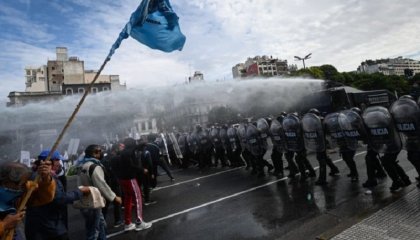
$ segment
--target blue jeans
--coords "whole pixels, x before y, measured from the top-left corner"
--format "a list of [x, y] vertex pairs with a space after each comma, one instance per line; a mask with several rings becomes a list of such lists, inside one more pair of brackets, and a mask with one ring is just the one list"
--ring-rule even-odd
[[81, 212], [85, 220], [86, 238], [88, 240], [105, 240], [106, 238], [106, 223], [101, 209], [81, 209]]

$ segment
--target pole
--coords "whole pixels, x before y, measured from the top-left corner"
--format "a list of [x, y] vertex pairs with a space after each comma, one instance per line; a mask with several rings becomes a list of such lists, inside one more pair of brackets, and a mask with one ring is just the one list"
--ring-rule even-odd
[[[93, 80], [89, 85], [72, 114], [67, 121], [60, 134], [56, 140], [47, 157], [45, 161], [49, 161], [53, 153], [57, 148], [62, 138], [74, 119], [80, 108], [87, 96], [97, 79], [107, 63], [110, 59], [111, 58], [107, 57], [102, 64], [99, 70], [96, 74]], [[32, 193], [35, 189], [35, 184], [31, 184], [31, 187], [27, 189], [21, 201], [17, 210], [18, 212], [22, 211], [25, 207]], [[12, 229], [5, 232], [2, 238], [2, 240], [12, 240], [14, 235], [15, 229]], [[39, 176], [37, 176], [34, 181], [36, 184], [39, 180]]]

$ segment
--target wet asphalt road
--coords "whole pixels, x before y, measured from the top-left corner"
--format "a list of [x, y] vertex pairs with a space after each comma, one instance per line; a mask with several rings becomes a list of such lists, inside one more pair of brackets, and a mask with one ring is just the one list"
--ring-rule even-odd
[[[298, 181], [285, 178], [281, 179], [268, 175], [264, 178], [257, 178], [243, 168], [213, 168], [201, 173], [195, 168], [184, 170], [175, 170], [174, 175], [176, 182], [170, 182], [166, 175], [159, 176], [158, 188], [152, 192], [152, 197], [158, 203], [144, 207], [144, 220], [153, 222], [153, 226], [149, 229], [138, 232], [122, 233], [122, 227], [114, 229], [111, 209], [108, 218], [108, 233], [109, 239], [134, 239], [173, 240], [198, 239], [202, 240], [225, 239], [327, 239], [335, 235], [400, 197], [415, 188], [414, 178], [417, 174], [411, 165], [406, 159], [406, 152], [401, 152], [399, 156], [400, 163], [410, 176], [413, 184], [397, 193], [392, 194], [388, 191], [391, 184], [389, 178], [381, 181], [371, 194], [366, 194], [361, 185], [366, 179], [366, 175], [364, 159], [365, 153], [362, 148], [355, 159], [360, 175], [360, 183], [351, 183], [346, 176], [348, 172], [346, 165], [336, 153], [329, 154], [341, 171], [340, 176], [328, 177], [329, 185], [322, 187], [314, 185], [315, 179], [310, 179], [303, 183]], [[84, 239], [84, 220], [78, 211], [69, 206], [69, 227], [70, 239]], [[308, 155], [309, 159], [314, 166], [318, 166], [314, 155]], [[76, 185], [74, 179], [69, 179], [69, 189]]]

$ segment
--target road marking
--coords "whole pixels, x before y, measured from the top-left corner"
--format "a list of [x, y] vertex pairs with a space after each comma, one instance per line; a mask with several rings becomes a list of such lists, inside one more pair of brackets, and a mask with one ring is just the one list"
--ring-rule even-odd
[[169, 185], [161, 187], [157, 187], [153, 189], [153, 192], [172, 187], [181, 185], [187, 183], [195, 181], [206, 178], [218, 175], [229, 172], [234, 171], [245, 167], [237, 167], [235, 168], [234, 168], [218, 172], [204, 176], [188, 180], [181, 182], [176, 183]]
[[[151, 223], [155, 223], [171, 218], [178, 216], [182, 214], [186, 213], [205, 207], [222, 201], [242, 195], [273, 184], [278, 182], [287, 180], [288, 178], [287, 177], [283, 177], [283, 178], [268, 182], [262, 185], [251, 188], [231, 195], [217, 199], [213, 201], [209, 202], [178, 212], [150, 221]], [[125, 231], [120, 231], [107, 235], [107, 238], [109, 238], [125, 233]], [[366, 151], [361, 152], [354, 155], [357, 156], [366, 153]], [[343, 161], [342, 157], [340, 159], [333, 161], [335, 163]], [[210, 175], [206, 175], [208, 176], [200, 177], [202, 178], [209, 177]], [[320, 167], [318, 166], [313, 169], [317, 169]], [[232, 170], [228, 170], [228, 171], [232, 171], [236, 169], [230, 169]], [[211, 175], [216, 175], [217, 174], [213, 174]]]

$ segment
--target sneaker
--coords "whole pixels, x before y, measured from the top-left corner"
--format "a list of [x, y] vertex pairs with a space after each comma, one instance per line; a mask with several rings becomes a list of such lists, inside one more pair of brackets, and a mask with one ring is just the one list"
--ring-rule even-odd
[[403, 187], [403, 183], [399, 181], [394, 181], [391, 186], [390, 189], [391, 192], [393, 193], [397, 191], [402, 187]]
[[408, 177], [403, 179], [402, 178], [402, 183], [403, 183], [402, 187], [406, 187], [410, 185], [411, 185], [412, 182], [411, 181]]
[[124, 226], [124, 231], [130, 231], [136, 229], [136, 224], [132, 223], [129, 224]]
[[331, 170], [329, 174], [329, 176], [335, 176], [339, 175], [340, 171], [337, 169], [333, 169], [335, 170]]
[[148, 223], [143, 221], [144, 222], [140, 222], [142, 223], [136, 225], [135, 228], [136, 231], [139, 231], [150, 228], [152, 225], [152, 223]]
[[123, 223], [122, 221], [118, 221], [116, 222], [115, 222], [113, 227], [116, 228], [120, 227]]
[[145, 201], [144, 204], [145, 206], [152, 205], [157, 203], [157, 201], [152, 200], [150, 201]]

